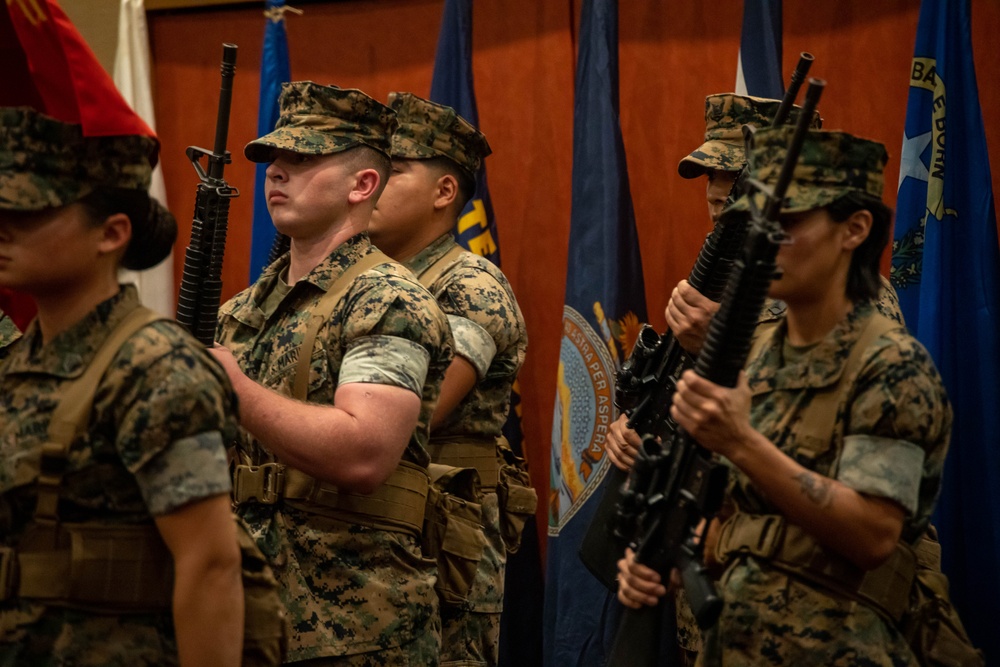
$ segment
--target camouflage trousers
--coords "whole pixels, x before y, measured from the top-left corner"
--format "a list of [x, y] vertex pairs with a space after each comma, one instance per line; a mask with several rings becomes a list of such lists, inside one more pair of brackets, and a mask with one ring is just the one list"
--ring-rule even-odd
[[76, 667], [172, 667], [179, 664], [172, 620], [169, 613], [116, 615], [91, 613], [51, 607], [44, 611], [42, 607], [25, 605], [18, 609], [11, 603], [0, 609], [0, 667], [26, 667], [52, 665], [72, 665]]
[[405, 645], [389, 649], [346, 656], [325, 657], [287, 663], [296, 667], [439, 667], [440, 635], [435, 627], [434, 632], [427, 631], [413, 641]]
[[499, 656], [499, 640], [506, 558], [506, 550], [501, 537], [498, 500], [495, 492], [483, 493], [482, 511], [484, 531], [487, 541], [467, 602], [460, 607], [441, 605], [442, 626], [441, 667], [496, 667]]

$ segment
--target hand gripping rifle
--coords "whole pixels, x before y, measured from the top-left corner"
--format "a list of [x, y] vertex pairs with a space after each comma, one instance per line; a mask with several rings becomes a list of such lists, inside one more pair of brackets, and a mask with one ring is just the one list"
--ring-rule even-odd
[[[672, 568], [679, 568], [684, 588], [699, 626], [704, 629], [715, 625], [723, 604], [702, 564], [702, 537], [697, 527], [708, 523], [721, 505], [729, 472], [719, 458], [701, 446], [679, 426], [663, 443], [646, 434], [631, 475], [618, 526], [620, 531], [630, 539], [637, 561], [655, 569], [666, 581]], [[731, 278], [725, 286], [721, 306], [710, 325], [706, 340], [694, 366], [695, 373], [721, 386], [734, 387], [745, 364], [760, 311], [777, 268], [774, 260], [785, 237], [779, 223], [780, 209], [792, 177], [813, 113], [826, 82], [811, 78], [802, 112], [796, 125], [776, 184], [772, 189], [758, 181], [747, 179], [747, 190], [751, 204], [749, 228], [741, 257], [735, 262]], [[638, 667], [656, 665], [661, 618], [659, 605], [635, 610], [625, 608], [608, 663], [608, 667]], [[764, 209], [756, 208], [754, 191], [765, 194]], [[745, 135], [753, 131], [744, 126]]]
[[[231, 163], [231, 153], [226, 149], [237, 49], [237, 45], [223, 44], [222, 77], [214, 147], [212, 151], [193, 146], [186, 148], [186, 154], [200, 178], [193, 217], [191, 240], [185, 254], [183, 273], [178, 300], [177, 321], [206, 346], [213, 346], [222, 289], [222, 269], [228, 222], [230, 200], [239, 196], [239, 191], [226, 182], [223, 175], [225, 165]], [[200, 160], [203, 156], [207, 158], [207, 171], [203, 169]]]
[[[669, 414], [673, 393], [683, 371], [693, 366], [693, 356], [683, 349], [670, 330], [661, 335], [648, 325], [644, 325], [629, 356], [616, 376], [616, 407], [630, 417], [627, 426], [641, 435], [651, 435], [666, 443], [678, 427]], [[604, 494], [581, 544], [580, 558], [591, 572], [611, 590], [616, 590], [617, 562], [629, 541], [616, 526], [619, 514], [632, 514], [634, 510], [621, 504], [630, 502], [631, 496], [623, 489], [630, 474], [613, 466], [608, 474], [610, 478]], [[713, 301], [719, 302], [735, 261], [743, 247], [747, 232], [747, 220], [736, 220], [716, 224], [705, 240], [688, 279], [692, 287]], [[803, 52], [772, 124], [775, 128], [787, 122], [803, 81], [814, 59], [811, 54]], [[747, 170], [744, 164], [730, 192], [727, 207], [744, 191]]]

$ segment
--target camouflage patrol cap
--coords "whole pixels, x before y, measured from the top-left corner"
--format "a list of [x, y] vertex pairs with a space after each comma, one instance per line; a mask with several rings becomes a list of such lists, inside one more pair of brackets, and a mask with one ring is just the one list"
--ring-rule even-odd
[[460, 116], [450, 107], [429, 101], [407, 92], [395, 92], [389, 94], [388, 105], [396, 111], [399, 125], [392, 137], [391, 156], [410, 159], [427, 159], [441, 157], [448, 158], [474, 179], [484, 160], [492, 151], [484, 135], [470, 123]]
[[[711, 95], [706, 98], [705, 111], [706, 130], [704, 143], [681, 160], [678, 166], [679, 175], [688, 179], [703, 175], [708, 170], [739, 171], [746, 161], [742, 125], [747, 124], [759, 129], [770, 126], [781, 104], [779, 100], [737, 95], [733, 93]], [[794, 105], [789, 122], [794, 125], [801, 108]], [[821, 122], [818, 112], [813, 119], [813, 127], [820, 128]]]
[[[27, 107], [0, 108], [0, 210], [32, 211], [68, 205], [89, 194], [97, 187], [110, 187], [148, 191], [158, 148], [156, 140], [149, 136], [129, 135], [101, 137], [83, 137], [81, 125], [62, 122]], [[156, 216], [172, 218], [171, 214], [151, 197]]]
[[[884, 168], [888, 159], [888, 154], [883, 144], [838, 131], [810, 130], [807, 135], [781, 210], [782, 213], [797, 213], [827, 206], [849, 192], [861, 192], [881, 199], [884, 183]], [[777, 128], [766, 128], [756, 132], [749, 158], [750, 178], [774, 186], [785, 160], [788, 145], [794, 132], [794, 127], [784, 126]], [[744, 194], [725, 212], [749, 210], [749, 199]]]
[[279, 99], [280, 116], [273, 131], [247, 144], [243, 152], [249, 160], [256, 162], [271, 162], [276, 148], [304, 154], [327, 155], [364, 145], [389, 155], [391, 136], [397, 124], [394, 111], [359, 90], [318, 84], [310, 81], [284, 83]]

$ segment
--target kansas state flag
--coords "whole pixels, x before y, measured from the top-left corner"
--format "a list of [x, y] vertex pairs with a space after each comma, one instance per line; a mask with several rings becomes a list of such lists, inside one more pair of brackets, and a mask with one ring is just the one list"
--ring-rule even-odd
[[631, 351], [640, 323], [646, 320], [642, 271], [619, 118], [618, 77], [618, 8], [616, 0], [585, 0], [582, 9], [575, 93], [571, 223], [567, 283], [552, 435], [545, 617], [545, 664], [551, 667], [604, 664], [602, 647], [589, 644], [609, 607], [610, 593], [583, 567], [577, 551], [601, 497], [610, 463], [603, 448], [609, 427], [618, 416], [614, 406], [614, 372]]
[[[286, 10], [284, 0], [266, 0], [266, 22], [261, 62], [260, 87], [257, 136], [262, 136], [273, 131], [279, 117], [279, 107], [278, 100], [283, 83], [290, 81], [290, 63], [284, 17]], [[267, 208], [264, 192], [267, 164], [262, 163], [256, 166], [253, 219], [251, 241], [250, 282], [255, 281], [267, 263], [276, 232]]]
[[782, 69], [782, 0], [745, 0], [741, 33], [741, 42], [738, 54], [737, 75], [735, 93], [775, 99], [782, 99], [784, 92]]
[[1000, 263], [991, 177], [973, 61], [968, 0], [923, 0], [911, 70], [906, 124], [902, 152], [891, 278], [897, 290], [907, 324], [930, 352], [944, 379], [956, 416], [946, 465], [943, 489], [935, 520], [942, 536], [944, 570], [952, 580], [952, 597], [974, 642], [993, 660], [1000, 658], [1000, 637], [994, 627], [1000, 611], [1000, 426]]

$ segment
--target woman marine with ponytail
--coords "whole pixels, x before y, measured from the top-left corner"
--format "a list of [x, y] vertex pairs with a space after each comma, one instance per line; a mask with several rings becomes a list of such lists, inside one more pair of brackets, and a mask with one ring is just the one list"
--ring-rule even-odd
[[118, 268], [146, 269], [167, 257], [177, 232], [173, 217], [147, 193], [158, 144], [145, 136], [83, 137], [79, 126], [63, 123], [26, 108], [0, 108], [0, 284], [32, 295], [39, 315], [0, 363], [0, 665], [238, 665], [242, 643], [243, 604], [236, 530], [231, 515], [224, 442], [236, 433], [235, 401], [225, 375], [197, 343], [172, 322], [156, 318], [140, 307], [134, 286], [117, 284]]

